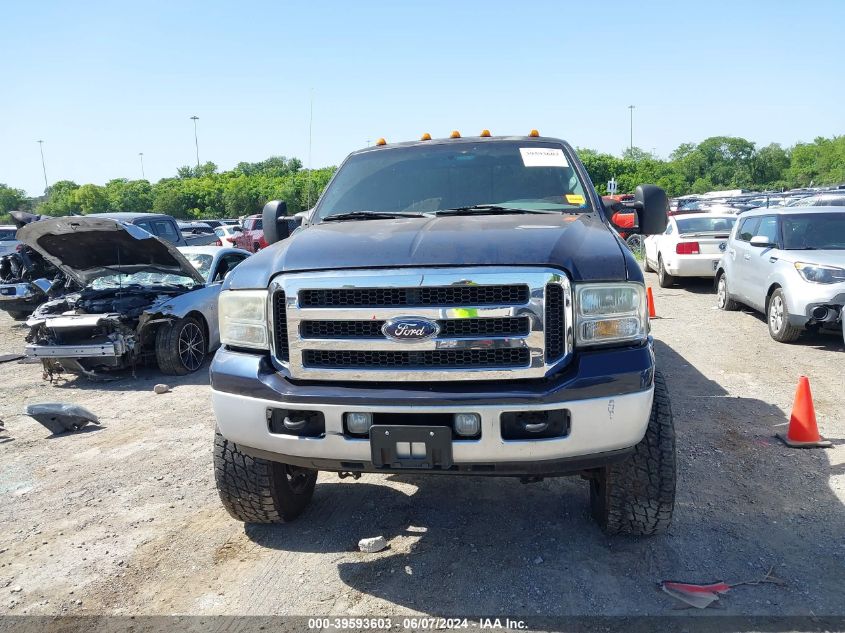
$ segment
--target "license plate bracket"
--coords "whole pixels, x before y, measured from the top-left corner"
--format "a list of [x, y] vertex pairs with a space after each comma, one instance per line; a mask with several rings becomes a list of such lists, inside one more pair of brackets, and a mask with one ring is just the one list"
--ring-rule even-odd
[[378, 468], [443, 470], [450, 469], [453, 463], [452, 452], [452, 431], [450, 427], [436, 426], [411, 426], [375, 425], [370, 428], [371, 453], [373, 465]]

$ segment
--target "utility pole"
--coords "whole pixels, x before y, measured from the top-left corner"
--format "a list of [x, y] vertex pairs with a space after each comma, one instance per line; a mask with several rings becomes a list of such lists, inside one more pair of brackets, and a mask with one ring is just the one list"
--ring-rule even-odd
[[630, 141], [629, 150], [632, 154], [633, 146], [633, 112], [636, 105], [629, 105], [628, 108], [630, 112]]
[[308, 149], [308, 178], [307, 185], [308, 189], [307, 196], [307, 206], [309, 210], [311, 207], [312, 169], [312, 139], [313, 117], [313, 87], [310, 94], [309, 130]]
[[142, 174], [142, 179], [146, 179], [145, 176], [144, 166], [143, 157], [143, 152], [139, 152], [140, 162]]
[[37, 140], [40, 148], [41, 159], [44, 179], [45, 185], [45, 195], [49, 187], [48, 182], [46, 171], [46, 167], [43, 150], [43, 140]]
[[200, 117], [194, 115], [189, 118], [193, 120], [194, 126], [195, 137], [196, 159], [196, 164], [198, 171], [200, 166], [198, 147], [197, 126], [197, 121]]

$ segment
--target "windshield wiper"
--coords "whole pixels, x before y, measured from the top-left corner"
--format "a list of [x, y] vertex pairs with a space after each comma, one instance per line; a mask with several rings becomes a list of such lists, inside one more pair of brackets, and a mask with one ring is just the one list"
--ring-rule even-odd
[[437, 215], [472, 215], [476, 214], [481, 215], [508, 214], [541, 214], [556, 213], [556, 211], [528, 209], [489, 204], [473, 205], [439, 210], [434, 213]]
[[334, 221], [357, 220], [384, 219], [392, 219], [410, 217], [426, 217], [418, 213], [399, 213], [385, 212], [363, 211], [350, 212], [332, 215], [322, 218], [322, 222]]

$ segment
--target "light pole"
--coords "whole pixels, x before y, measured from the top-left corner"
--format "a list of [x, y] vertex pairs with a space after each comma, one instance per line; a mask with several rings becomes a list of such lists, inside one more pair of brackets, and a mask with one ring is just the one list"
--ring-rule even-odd
[[198, 148], [197, 125], [197, 120], [200, 118], [195, 115], [189, 118], [194, 121], [195, 140], [196, 156], [196, 162], [197, 168], [198, 170], [200, 165]]
[[143, 152], [139, 152], [140, 162], [142, 174], [142, 179], [146, 179], [145, 176], [144, 166], [143, 157]]
[[43, 150], [43, 140], [37, 140], [40, 148], [41, 159], [44, 179], [45, 185], [45, 194], [47, 193], [47, 189], [49, 188], [46, 171], [46, 167]]
[[630, 112], [630, 141], [629, 150], [632, 154], [633, 144], [633, 112], [636, 105], [629, 105], [628, 108]]

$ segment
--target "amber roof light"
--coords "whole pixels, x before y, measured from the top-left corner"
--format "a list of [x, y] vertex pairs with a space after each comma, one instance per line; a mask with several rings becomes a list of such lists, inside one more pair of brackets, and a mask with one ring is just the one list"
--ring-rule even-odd
[[425, 132], [427, 133], [422, 134], [421, 138], [419, 139], [422, 141], [427, 141], [432, 139], [430, 133]]
[[491, 135], [490, 131], [487, 129], [481, 130], [480, 137], [490, 137]]
[[532, 129], [529, 134], [530, 137], [539, 137], [540, 135], [537, 129]]
[[386, 140], [383, 138], [379, 138], [376, 142], [376, 146], [382, 146], [386, 145]]
[[456, 138], [461, 138], [460, 132], [456, 130], [455, 130], [451, 132], [450, 137], [451, 138], [455, 139]]

